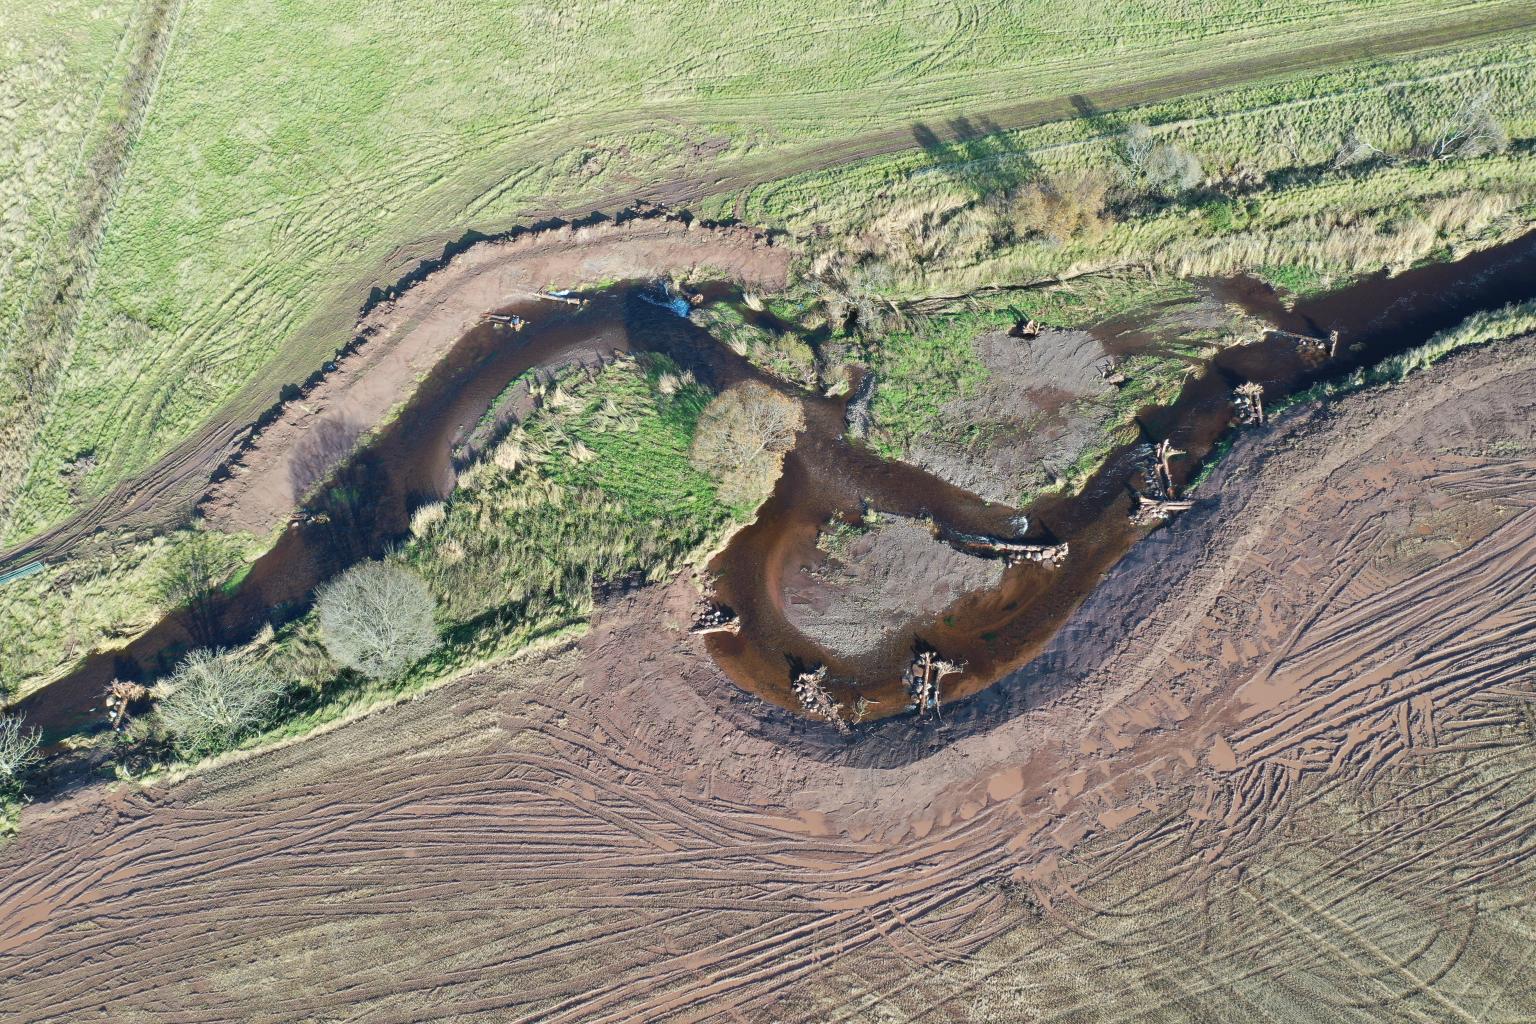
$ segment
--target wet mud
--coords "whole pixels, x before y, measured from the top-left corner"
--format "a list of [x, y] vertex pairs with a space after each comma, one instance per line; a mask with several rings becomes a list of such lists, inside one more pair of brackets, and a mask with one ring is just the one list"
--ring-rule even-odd
[[[1236, 427], [1232, 390], [1244, 381], [1260, 383], [1270, 403], [1323, 379], [1344, 375], [1415, 345], [1477, 311], [1536, 296], [1535, 235], [1457, 261], [1370, 280], [1331, 295], [1290, 305], [1266, 287], [1249, 279], [1218, 284], [1217, 295], [1276, 326], [1263, 340], [1224, 350], [1193, 374], [1174, 404], [1140, 411], [1141, 442], [1116, 450], [1078, 494], [1050, 496], [1022, 510], [985, 500], [917, 467], [884, 459], [845, 433], [846, 399], [812, 396], [773, 380], [653, 296], [650, 282], [631, 282], [592, 294], [580, 310], [531, 301], [498, 310], [533, 322], [524, 332], [483, 323], [462, 337], [396, 418], [377, 432], [304, 509], [276, 546], [216, 605], [211, 628], [200, 629], [183, 614], [172, 615], [123, 650], [93, 656], [68, 676], [28, 697], [20, 709], [51, 738], [93, 727], [104, 688], [112, 678], [148, 680], [166, 671], [192, 646], [242, 644], [268, 623], [282, 624], [304, 613], [316, 585], [362, 558], [375, 557], [406, 535], [412, 509], [450, 493], [456, 468], [454, 455], [511, 382], [530, 370], [596, 360], [617, 350], [662, 352], [717, 389], [751, 377], [767, 381], [803, 401], [807, 423], [769, 500], [709, 565], [715, 596], [741, 616], [740, 633], [711, 637], [707, 648], [721, 669], [742, 689], [781, 706], [798, 707], [790, 685], [796, 668], [825, 665], [831, 696], [848, 707], [863, 697], [871, 720], [904, 712], [911, 701], [902, 677], [917, 647], [931, 647], [966, 669], [943, 680], [944, 703], [976, 694], [1037, 655], [1104, 576], [1149, 530], [1130, 521], [1136, 492], [1148, 487], [1147, 446], [1166, 440], [1184, 454], [1171, 461], [1174, 489], [1183, 489], [1219, 441]], [[784, 610], [786, 581], [821, 564], [818, 533], [836, 516], [854, 520], [867, 509], [931, 521], [938, 536], [956, 543], [965, 534], [1070, 546], [1066, 562], [1053, 568], [1025, 561], [1006, 570], [1000, 585], [962, 598], [938, 614], [922, 614], [851, 656], [827, 649], [796, 628]], [[1119, 324], [1104, 333], [1106, 354], [1125, 354], [1136, 333]], [[369, 426], [359, 423], [311, 443], [352, 446]], [[742, 302], [738, 292], [718, 286], [706, 290], [709, 301]], [[316, 451], [315, 465], [334, 464], [335, 452]], [[1332, 356], [1326, 350], [1331, 331], [1339, 332]]]
[[[1425, 266], [1392, 277], [1383, 274], [1331, 294], [1290, 304], [1261, 282], [1248, 278], [1212, 283], [1216, 296], [1273, 325], [1260, 341], [1224, 349], [1194, 373], [1174, 403], [1139, 411], [1140, 442], [1115, 450], [1078, 494], [1049, 496], [1020, 511], [987, 503], [919, 470], [885, 462], [846, 442], [833, 415], [809, 416], [801, 442], [786, 460], [784, 477], [757, 519], [713, 562], [719, 598], [742, 615], [739, 634], [713, 636], [708, 646], [722, 669], [741, 687], [788, 708], [798, 706], [790, 685], [798, 666], [825, 665], [829, 693], [847, 708], [868, 701], [870, 719], [901, 713], [912, 704], [903, 675], [916, 651], [930, 646], [966, 669], [943, 680], [943, 702], [973, 696], [1036, 656], [1109, 570], [1149, 531], [1131, 520], [1137, 492], [1149, 490], [1150, 447], [1167, 440], [1181, 455], [1171, 460], [1173, 488], [1181, 492], [1223, 438], [1239, 427], [1233, 392], [1240, 383], [1258, 382], [1270, 404], [1327, 379], [1340, 377], [1418, 345], [1476, 312], [1536, 297], [1536, 234], [1450, 263]], [[791, 624], [782, 600], [786, 575], [816, 568], [818, 530], [833, 517], [856, 518], [866, 508], [932, 519], [941, 537], [976, 532], [1011, 537], [1014, 523], [1026, 518], [1030, 527], [1019, 539], [1042, 544], [1069, 544], [1066, 563], [1053, 568], [1025, 562], [1009, 569], [999, 587], [970, 595], [938, 615], [914, 618], [909, 628], [855, 659], [817, 644]], [[1125, 355], [1150, 343], [1128, 324], [1117, 321], [1102, 331], [1106, 355]]]

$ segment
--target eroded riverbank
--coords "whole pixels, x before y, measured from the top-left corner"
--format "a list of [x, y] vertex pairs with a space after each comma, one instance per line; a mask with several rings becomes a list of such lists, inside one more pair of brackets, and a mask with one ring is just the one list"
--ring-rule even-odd
[[[740, 632], [711, 638], [708, 649], [739, 686], [789, 708], [799, 706], [791, 685], [797, 673], [823, 665], [827, 693], [849, 713], [873, 719], [907, 711], [915, 697], [903, 676], [918, 649], [932, 649], [965, 670], [944, 677], [940, 699], [947, 702], [973, 695], [1035, 657], [1110, 568], [1148, 532], [1130, 516], [1155, 474], [1150, 448], [1166, 440], [1179, 455], [1170, 460], [1172, 489], [1181, 490], [1194, 478], [1219, 441], [1237, 427], [1235, 388], [1256, 382], [1271, 405], [1324, 379], [1341, 377], [1418, 345], [1476, 312], [1536, 297], [1536, 234], [1450, 263], [1430, 265], [1390, 277], [1385, 275], [1288, 307], [1268, 288], [1248, 280], [1226, 283], [1217, 293], [1275, 327], [1262, 341], [1225, 348], [1188, 380], [1176, 402], [1142, 409], [1137, 417], [1142, 439], [1114, 451], [1077, 494], [1047, 496], [1021, 511], [990, 504], [910, 467], [884, 462], [842, 438], [840, 421], [826, 414], [812, 416], [778, 486], [758, 517], [713, 563], [719, 599], [741, 614]], [[815, 571], [822, 560], [816, 537], [832, 518], [856, 519], [866, 509], [931, 519], [941, 536], [975, 532], [1009, 537], [1016, 516], [1027, 518], [1029, 529], [1019, 540], [1069, 547], [1070, 555], [1056, 568], [1025, 561], [1007, 570], [1000, 586], [967, 596], [939, 614], [918, 617], [871, 648], [852, 655], [818, 644], [794, 626], [782, 603], [787, 574]]]
[[[807, 424], [770, 499], [712, 562], [717, 597], [740, 615], [740, 633], [711, 639], [708, 649], [732, 681], [761, 698], [797, 709], [791, 679], [803, 668], [825, 666], [829, 693], [847, 709], [864, 700], [868, 719], [902, 713], [912, 701], [902, 675], [919, 643], [966, 667], [945, 679], [940, 698], [946, 703], [978, 692], [1034, 656], [1103, 576], [1145, 533], [1128, 515], [1149, 471], [1145, 445], [1167, 440], [1185, 454], [1171, 462], [1173, 485], [1183, 487], [1234, 421], [1232, 391], [1240, 382], [1259, 382], [1271, 402], [1323, 378], [1343, 374], [1413, 345], [1476, 310], [1531, 296], [1536, 237], [1460, 260], [1366, 283], [1289, 310], [1261, 289], [1233, 288], [1229, 296], [1288, 332], [1219, 353], [1171, 405], [1141, 411], [1142, 442], [1116, 450], [1078, 494], [1043, 498], [1025, 511], [991, 503], [916, 467], [884, 459], [844, 435], [845, 399], [813, 396], [770, 378], [695, 324], [643, 299], [644, 283], [590, 293], [588, 305], [578, 309], [535, 299], [499, 309], [535, 321], [524, 333], [482, 323], [462, 335], [413, 398], [307, 507], [303, 516], [220, 604], [215, 637], [196, 637], [182, 616], [173, 615], [123, 650], [93, 657], [65, 679], [29, 698], [22, 710], [53, 737], [93, 727], [102, 690], [111, 678], [154, 678], [192, 645], [243, 643], [265, 625], [301, 615], [316, 584], [363, 557], [373, 557], [405, 533], [412, 508], [448, 494], [455, 469], [452, 451], [511, 380], [528, 371], [635, 349], [664, 353], [718, 391], [749, 377], [767, 381], [802, 402]], [[916, 613], [851, 656], [813, 642], [786, 617], [783, 598], [788, 577], [816, 564], [818, 534], [834, 516], [854, 517], [868, 509], [932, 521], [940, 536], [954, 542], [962, 535], [1014, 536], [1025, 512], [1028, 542], [1069, 545], [1070, 554], [1061, 566], [1022, 563], [1007, 570], [999, 586], [967, 596], [939, 613]], [[270, 471], [281, 468], [292, 493], [303, 493], [351, 448], [356, 435], [347, 427], [329, 443], [324, 432], [310, 431], [319, 451], [291, 444]], [[1325, 337], [1340, 331], [1334, 354], [1297, 337]], [[716, 288], [715, 301], [742, 302], [738, 292]], [[408, 328], [424, 320], [406, 311], [399, 321]]]

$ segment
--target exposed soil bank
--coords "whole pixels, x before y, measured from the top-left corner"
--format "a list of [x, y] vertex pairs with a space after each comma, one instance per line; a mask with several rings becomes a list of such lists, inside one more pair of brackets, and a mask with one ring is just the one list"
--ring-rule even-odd
[[914, 617], [928, 617], [945, 609], [967, 593], [996, 586], [1002, 578], [1002, 562], [965, 554], [936, 536], [927, 522], [883, 515], [865, 531], [846, 540], [817, 566], [785, 578], [785, 612], [791, 623], [818, 643], [851, 656], [878, 647], [893, 634], [904, 634]]
[[[534, 300], [549, 289], [576, 289], [603, 282], [702, 272], [765, 290], [780, 290], [786, 283], [791, 251], [770, 245], [763, 235], [740, 228], [704, 228], [693, 222], [657, 217], [546, 231], [474, 246], [410, 287], [400, 298], [378, 305], [358, 322], [358, 335], [368, 340], [300, 400], [288, 403], [279, 418], [260, 432], [200, 505], [205, 518], [216, 527], [264, 534], [285, 520], [309, 491], [351, 454], [356, 441], [417, 390], [420, 379], [475, 330], [484, 313], [513, 307], [534, 324], [562, 313], [561, 303]], [[575, 357], [578, 340], [566, 337], [562, 352]], [[515, 345], [523, 339], [506, 331], [505, 344]], [[594, 337], [591, 352], [604, 345]]]
[[1097, 430], [1114, 390], [1099, 371], [1106, 353], [1098, 338], [1087, 331], [1046, 330], [1034, 339], [1022, 340], [1001, 329], [974, 339], [975, 352], [990, 377], [970, 395], [951, 399], [941, 410], [945, 425], [969, 425], [984, 436], [975, 444], [963, 445], [930, 437], [914, 439], [907, 456], [910, 461], [993, 502], [1014, 505], [1026, 490], [1037, 491], [1049, 484], [1048, 471], [1063, 472]]
[[[841, 439], [841, 424], [810, 415], [800, 444], [786, 459], [784, 476], [754, 525], [741, 532], [714, 562], [720, 599], [742, 615], [740, 634], [712, 636], [709, 648], [730, 677], [745, 689], [785, 707], [797, 706], [789, 684], [798, 665], [826, 665], [828, 690], [846, 709], [862, 699], [874, 705], [873, 718], [902, 713], [911, 701], [902, 677], [917, 644], [929, 645], [967, 670], [944, 681], [943, 699], [951, 701], [975, 694], [1037, 655], [1108, 570], [1148, 532], [1131, 521], [1136, 491], [1148, 490], [1153, 463], [1146, 446], [1166, 439], [1183, 454], [1172, 462], [1173, 483], [1182, 488], [1219, 440], [1235, 427], [1233, 389], [1243, 381], [1260, 383], [1267, 403], [1412, 347], [1478, 311], [1536, 297], [1536, 233], [1449, 264], [1429, 265], [1394, 277], [1381, 276], [1287, 310], [1272, 292], [1234, 289], [1252, 314], [1267, 317], [1281, 329], [1323, 339], [1322, 346], [1301, 344], [1289, 333], [1220, 352], [1170, 406], [1144, 409], [1139, 416], [1144, 442], [1116, 450], [1077, 495], [1047, 497], [1028, 508], [1030, 540], [1071, 545], [1066, 563], [1055, 569], [1025, 562], [1007, 571], [1000, 586], [962, 598], [942, 615], [912, 615], [909, 630], [890, 632], [876, 649], [855, 654], [818, 643], [795, 626], [783, 607], [786, 578], [816, 565], [815, 534], [833, 516], [856, 517], [863, 504], [909, 516], [931, 516], [943, 531], [1008, 535], [1012, 510], [989, 504], [911, 467], [887, 465]], [[1329, 330], [1340, 332], [1335, 355], [1326, 354]]]

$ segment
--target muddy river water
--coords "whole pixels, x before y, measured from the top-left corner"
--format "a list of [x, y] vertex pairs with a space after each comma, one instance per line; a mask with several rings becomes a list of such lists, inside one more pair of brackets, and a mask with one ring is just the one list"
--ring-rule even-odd
[[[1022, 510], [987, 502], [920, 469], [883, 459], [844, 435], [844, 400], [811, 396], [774, 384], [804, 402], [806, 425], [769, 500], [711, 563], [718, 598], [741, 616], [741, 633], [709, 638], [710, 654], [736, 684], [774, 703], [794, 707], [791, 674], [799, 666], [826, 665], [831, 695], [845, 705], [862, 695], [876, 706], [871, 718], [898, 712], [908, 704], [902, 676], [919, 641], [967, 667], [944, 681], [945, 701], [973, 694], [1033, 657], [1115, 562], [1147, 531], [1130, 522], [1134, 487], [1144, 486], [1145, 446], [1129, 445], [1115, 451], [1078, 494], [1049, 496]], [[718, 389], [760, 373], [688, 319], [654, 301], [654, 284], [635, 282], [592, 294], [581, 310], [543, 301], [504, 308], [531, 321], [521, 333], [485, 323], [463, 337], [397, 416], [345, 464], [298, 521], [215, 606], [211, 620], [199, 625], [176, 613], [121, 650], [91, 656], [73, 672], [29, 697], [20, 709], [50, 737], [100, 726], [103, 689], [112, 678], [152, 680], [195, 645], [245, 643], [266, 624], [288, 621], [304, 612], [317, 585], [360, 559], [376, 557], [406, 534], [412, 508], [447, 495], [470, 442], [486, 433], [485, 415], [508, 384], [531, 369], [599, 359], [617, 350], [663, 352]], [[1339, 343], [1332, 357], [1285, 334], [1224, 350], [1193, 373], [1174, 404], [1141, 410], [1142, 445], [1167, 440], [1187, 454], [1172, 463], [1174, 483], [1185, 485], [1234, 421], [1233, 388], [1247, 380], [1261, 383], [1267, 403], [1412, 347], [1477, 311], [1536, 297], [1536, 233], [1458, 261], [1372, 279], [1286, 309], [1269, 289], [1248, 280], [1210, 283], [1216, 294], [1292, 334], [1323, 338], [1338, 330]], [[891, 514], [930, 517], [943, 537], [961, 533], [1014, 537], [1016, 516], [1028, 516], [1028, 542], [1069, 544], [1068, 559], [1053, 569], [1026, 562], [1007, 570], [999, 587], [965, 597], [942, 614], [919, 619], [853, 660], [824, 649], [790, 624], [783, 609], [784, 580], [816, 560], [817, 531], [835, 514], [856, 517], [866, 503]], [[734, 291], [715, 287], [709, 300], [740, 303]], [[1126, 345], [1105, 335], [1106, 352]]]

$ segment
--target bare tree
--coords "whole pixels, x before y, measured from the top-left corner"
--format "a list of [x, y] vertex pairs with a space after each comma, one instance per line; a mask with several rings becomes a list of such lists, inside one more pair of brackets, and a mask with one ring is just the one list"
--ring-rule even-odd
[[1302, 167], [1306, 165], [1306, 153], [1303, 141], [1294, 121], [1288, 119], [1279, 127], [1274, 140], [1289, 157], [1291, 166], [1296, 167]]
[[805, 418], [798, 402], [757, 381], [746, 381], [719, 395], [701, 415], [691, 456], [698, 467], [720, 480], [720, 496], [730, 504], [756, 503], [764, 499], [778, 476], [784, 456], [792, 447]]
[[1150, 128], [1143, 124], [1136, 124], [1127, 128], [1120, 139], [1118, 148], [1121, 156], [1135, 178], [1140, 179], [1145, 178], [1147, 165], [1158, 144]]
[[241, 562], [235, 543], [224, 535], [203, 531], [192, 531], [174, 540], [161, 566], [155, 584], [156, 593], [168, 610], [185, 609], [188, 628], [196, 644], [209, 644], [217, 640], [217, 588], [231, 577]]
[[1491, 91], [1485, 91], [1460, 107], [1442, 128], [1431, 148], [1432, 154], [1436, 159], [1447, 159], [1453, 157], [1472, 157], [1505, 151], [1509, 144], [1507, 133], [1492, 112], [1493, 97]]
[[1166, 194], [1176, 194], [1192, 188], [1204, 179], [1204, 170], [1200, 160], [1190, 151], [1172, 143], [1160, 142], [1146, 125], [1136, 124], [1127, 129], [1119, 142], [1119, 151], [1133, 178], [1152, 190]]
[[186, 751], [205, 751], [227, 743], [259, 724], [271, 710], [285, 687], [266, 666], [227, 651], [205, 649], [192, 652], [157, 690], [169, 691], [159, 702], [159, 719], [164, 728], [175, 735], [179, 747]]
[[1379, 155], [1381, 151], [1356, 129], [1352, 129], [1343, 137], [1331, 163], [1334, 168], [1342, 168], [1358, 164]]
[[317, 600], [320, 629], [327, 650], [337, 662], [372, 678], [392, 678], [433, 650], [439, 641], [435, 625], [435, 602], [422, 580], [408, 569], [382, 562], [368, 562], [354, 567], [319, 591]]
[[36, 729], [26, 730], [19, 716], [0, 716], [0, 785], [19, 782], [28, 769], [39, 760], [40, 733]]

